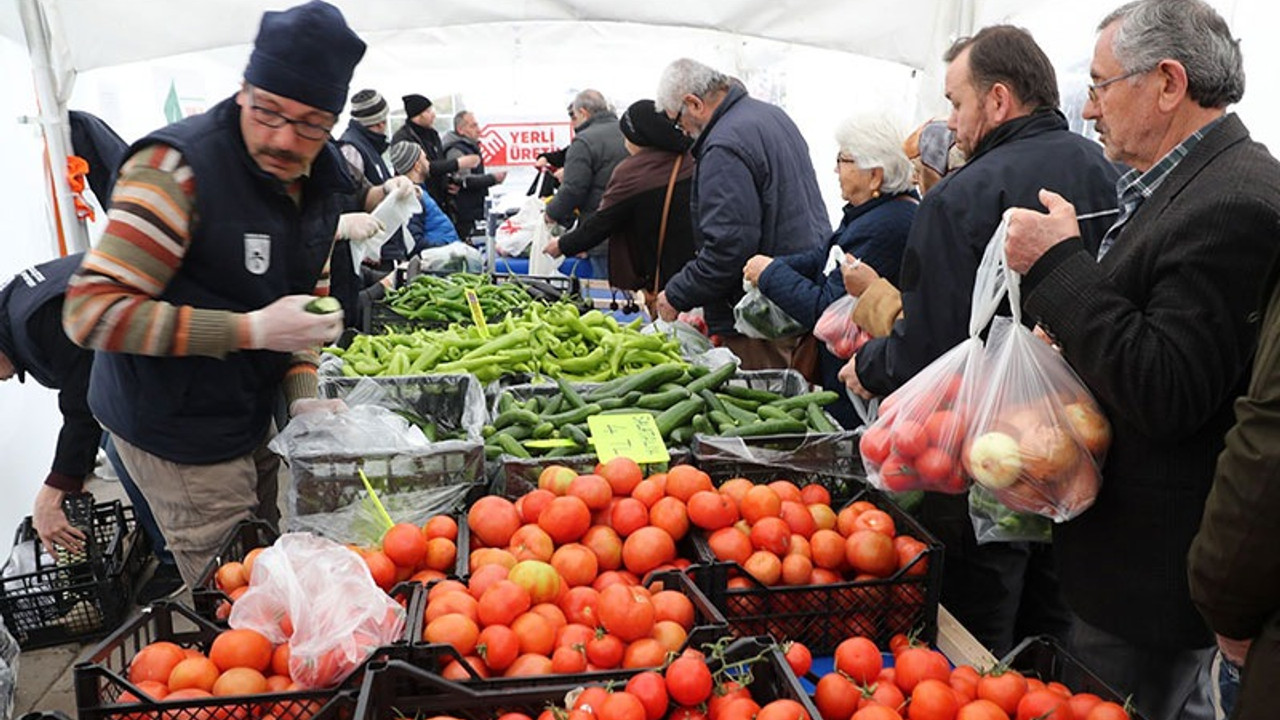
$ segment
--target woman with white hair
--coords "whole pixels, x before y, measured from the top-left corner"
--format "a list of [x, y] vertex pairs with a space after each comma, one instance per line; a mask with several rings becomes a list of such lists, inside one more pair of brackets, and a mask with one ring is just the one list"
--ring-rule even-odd
[[[835, 135], [839, 147], [834, 168], [839, 177], [842, 197], [846, 200], [842, 222], [824, 246], [806, 253], [771, 258], [760, 254], [749, 259], [744, 268], [744, 278], [759, 287], [762, 293], [805, 327], [812, 328], [827, 306], [846, 294], [839, 268], [824, 273], [831, 248], [836, 246], [874, 268], [882, 276], [896, 283], [906, 239], [919, 201], [912, 185], [912, 165], [901, 148], [902, 134], [894, 122], [881, 115], [865, 115], [843, 121]], [[843, 363], [821, 347], [819, 369], [823, 387], [838, 391], [843, 388], [836, 375]], [[841, 391], [841, 401], [831, 409], [834, 416], [849, 427], [858, 424], [855, 413]]]

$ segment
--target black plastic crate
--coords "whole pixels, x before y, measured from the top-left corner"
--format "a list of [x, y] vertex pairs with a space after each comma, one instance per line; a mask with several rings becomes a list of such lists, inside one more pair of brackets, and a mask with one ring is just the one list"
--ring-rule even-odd
[[360, 377], [325, 377], [320, 380], [319, 394], [325, 398], [350, 399], [363, 384], [362, 395], [372, 386], [382, 393], [377, 404], [398, 413], [417, 417], [432, 423], [440, 430], [460, 440], [467, 438], [479, 439], [486, 417], [486, 403], [483, 389], [476, 378], [469, 374], [433, 374], [420, 376]]
[[[841, 641], [856, 634], [873, 639], [879, 647], [887, 647], [893, 634], [915, 632], [921, 639], [933, 643], [937, 634], [937, 611], [941, 589], [943, 546], [922, 526], [881, 491], [867, 488], [850, 500], [867, 500], [892, 517], [898, 534], [907, 534], [926, 544], [926, 553], [888, 578], [837, 583], [828, 585], [766, 586], [755, 580], [736, 563], [716, 560], [702, 532], [692, 534], [700, 562], [688, 570], [704, 593], [722, 610], [734, 635], [743, 636], [769, 635], [779, 640], [801, 641], [815, 656], [830, 655]], [[732, 574], [742, 575], [750, 583], [749, 587], [728, 587], [728, 580]], [[921, 563], [928, 564], [922, 575], [906, 574]]]
[[[716, 642], [729, 634], [728, 625], [723, 615], [689, 577], [678, 571], [653, 572], [644, 581], [646, 588], [662, 582], [664, 590], [674, 590], [687, 596], [694, 607], [694, 627], [689, 631], [684, 648], [698, 648]], [[410, 659], [422, 667], [439, 669], [452, 660], [463, 660], [452, 646], [425, 642], [422, 637], [425, 626], [425, 614], [427, 607], [427, 593], [424, 589], [421, 606], [414, 609], [415, 614], [410, 617], [410, 636], [414, 638]], [[607, 680], [611, 671], [600, 671], [572, 675], [582, 681], [590, 682], [596, 676]], [[551, 684], [563, 682], [567, 675], [549, 675], [544, 678]], [[473, 674], [472, 682], [480, 681], [481, 677]]]
[[[257, 518], [242, 521], [234, 527], [221, 544], [219, 550], [206, 566], [195, 586], [191, 588], [194, 610], [203, 618], [211, 621], [224, 622], [232, 599], [217, 586], [215, 575], [222, 564], [234, 561], [242, 561], [251, 550], [270, 546], [279, 538], [279, 532], [269, 523]], [[227, 606], [220, 617], [220, 609], [225, 602]]]
[[127, 691], [138, 697], [146, 697], [128, 678], [128, 664], [138, 651], [152, 642], [169, 641], [185, 648], [197, 648], [204, 652], [223, 628], [208, 622], [180, 604], [165, 601], [145, 608], [127, 624], [95, 648], [86, 660], [74, 666], [73, 679], [78, 719], [83, 720], [135, 720], [140, 717], [159, 718], [166, 720], [207, 720], [211, 718], [256, 718], [270, 715], [278, 720], [346, 720], [351, 717], [365, 666], [371, 661], [396, 657], [402, 650], [380, 649], [337, 688], [187, 700], [131, 703], [119, 703], [120, 695]]
[[[562, 300], [571, 302], [581, 309], [591, 310], [592, 303], [584, 297], [579, 278], [563, 276], [530, 276], [504, 273], [491, 276], [493, 284], [517, 284], [524, 288], [533, 301], [552, 303]], [[386, 301], [372, 301], [362, 319], [362, 331], [368, 334], [376, 334], [388, 331], [406, 333], [421, 329], [438, 329], [448, 327], [450, 322], [410, 318], [397, 313]], [[498, 323], [507, 316], [505, 312], [486, 316], [486, 323]], [[470, 325], [472, 320], [468, 317], [460, 321]], [[447, 275], [451, 273], [429, 273], [429, 274]]]
[[[414, 664], [401, 661], [373, 664], [365, 677], [355, 718], [359, 720], [392, 720], [396, 718], [444, 715], [470, 720], [491, 720], [507, 712], [520, 712], [536, 718], [548, 705], [563, 706], [568, 693], [587, 685], [620, 687], [642, 670], [623, 670], [576, 675], [489, 679], [470, 682], [451, 681]], [[751, 681], [747, 688], [759, 705], [781, 699], [794, 700], [802, 705], [811, 718], [817, 720], [820, 716], [777, 647], [762, 638], [734, 640], [724, 651], [727, 662], [741, 662], [760, 655], [750, 667]], [[713, 673], [719, 669], [720, 663], [714, 660], [710, 664]]]
[[[793, 472], [863, 480], [866, 476], [857, 447], [857, 431], [839, 430], [831, 433], [782, 434], [740, 438], [695, 434], [691, 446], [695, 464], [714, 477], [750, 476], [772, 470], [786, 469]], [[727, 381], [728, 385], [768, 391], [791, 397], [809, 392], [813, 388], [800, 373], [794, 370], [762, 370], [758, 371], [741, 371]], [[827, 421], [839, 429], [839, 423], [826, 412]]]
[[28, 516], [15, 533], [14, 548], [33, 542], [35, 570], [4, 578], [0, 587], [0, 608], [5, 624], [24, 650], [102, 637], [118, 627], [132, 607], [133, 589], [147, 563], [149, 547], [144, 534], [136, 527], [132, 508], [115, 501], [95, 505], [90, 494], [71, 495], [64, 507], [72, 524], [88, 531], [84, 551], [51, 565], [41, 559], [40, 540]]
[[[1002, 659], [1001, 663], [1029, 677], [1035, 677], [1047, 683], [1055, 681], [1064, 684], [1074, 693], [1086, 692], [1095, 694], [1104, 700], [1124, 705], [1127, 699], [1074, 657], [1053, 636], [1041, 635], [1026, 638]], [[1129, 710], [1131, 720], [1143, 720], [1143, 716], [1133, 710]]]

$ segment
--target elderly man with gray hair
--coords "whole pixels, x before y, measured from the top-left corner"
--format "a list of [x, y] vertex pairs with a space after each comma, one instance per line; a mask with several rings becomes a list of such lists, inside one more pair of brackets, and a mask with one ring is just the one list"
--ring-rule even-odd
[[822, 247], [831, 230], [806, 143], [797, 127], [781, 108], [750, 97], [744, 87], [712, 68], [687, 58], [670, 63], [660, 78], [655, 105], [695, 141], [691, 151], [698, 160], [691, 196], [697, 254], [667, 285], [656, 303], [661, 318], [673, 321], [679, 312], [702, 306], [709, 329], [742, 359], [744, 369], [788, 368], [796, 339], [760, 340], [745, 337], [734, 330], [733, 307], [742, 296], [742, 272], [748, 259], [756, 255], [780, 256], [806, 252]]
[[1079, 243], [1076, 211], [1065, 199], [1042, 189], [1039, 199], [1049, 211], [1017, 210], [1011, 217], [1007, 245], [1009, 267], [1024, 275], [1022, 305], [1056, 339], [1065, 357], [1096, 397], [1112, 423], [1112, 440], [1097, 501], [1087, 513], [1055, 527], [1054, 542], [1065, 597], [1079, 619], [1071, 640], [1078, 658], [1122, 692], [1132, 692], [1137, 709], [1150, 720], [1214, 717], [1204, 705], [1215, 639], [1228, 661], [1242, 663], [1254, 637], [1236, 718], [1274, 718], [1280, 589], [1274, 529], [1277, 519], [1260, 500], [1276, 482], [1275, 431], [1259, 437], [1258, 429], [1275, 426], [1276, 410], [1257, 401], [1276, 397], [1274, 380], [1248, 385], [1269, 272], [1280, 248], [1280, 165], [1227, 108], [1244, 94], [1240, 46], [1217, 11], [1200, 0], [1142, 0], [1124, 5], [1101, 21], [1090, 70], [1093, 81], [1083, 116], [1095, 122], [1108, 157], [1133, 168], [1116, 183], [1122, 211], [1095, 253]]
[[[568, 109], [575, 131], [574, 138], [566, 150], [561, 184], [546, 208], [547, 218], [567, 228], [592, 215], [599, 205], [615, 166], [628, 156], [617, 116], [603, 95], [598, 90], [586, 89], [577, 94]], [[608, 244], [602, 244], [588, 252], [594, 278], [608, 278]]]

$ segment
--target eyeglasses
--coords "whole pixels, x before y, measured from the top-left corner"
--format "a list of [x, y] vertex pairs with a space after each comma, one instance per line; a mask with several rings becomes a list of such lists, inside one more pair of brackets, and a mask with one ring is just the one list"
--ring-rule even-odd
[[260, 106], [253, 102], [254, 96], [252, 88], [250, 94], [250, 108], [251, 117], [255, 122], [270, 128], [280, 128], [286, 125], [292, 125], [295, 133], [301, 138], [316, 141], [328, 139], [333, 126], [326, 126], [289, 118], [277, 111]]
[[672, 122], [674, 127], [678, 130], [683, 131], [683, 128], [681, 126], [681, 121], [685, 106], [682, 101], [675, 117]]
[[1150, 68], [1131, 71], [1090, 85], [1087, 88], [1088, 97], [1091, 102], [1097, 102], [1099, 97], [1099, 91], [1114, 83], [1148, 72]]
[[842, 164], [852, 164], [856, 165], [857, 163], [856, 159], [846, 157], [840, 154], [836, 155], [836, 161], [837, 165]]

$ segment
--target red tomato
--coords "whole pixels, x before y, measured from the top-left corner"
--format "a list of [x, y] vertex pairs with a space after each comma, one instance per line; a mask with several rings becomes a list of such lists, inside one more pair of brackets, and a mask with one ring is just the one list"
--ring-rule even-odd
[[883, 534], [892, 539], [896, 532], [895, 524], [891, 516], [883, 510], [873, 509], [861, 513], [855, 518], [853, 526], [855, 530], [872, 530]]
[[1019, 672], [1012, 670], [1001, 672], [994, 671], [979, 678], [977, 685], [977, 698], [990, 700], [1000, 707], [1003, 711], [1011, 716], [1017, 712], [1018, 705], [1028, 689], [1026, 679]]
[[740, 518], [735, 502], [729, 497], [719, 492], [701, 490], [692, 495], [688, 502], [688, 513], [690, 521], [695, 525], [703, 529], [712, 530], [729, 527]]
[[956, 469], [956, 465], [950, 452], [934, 447], [930, 447], [920, 454], [913, 462], [921, 480], [932, 486], [942, 486], [948, 483]]
[[573, 542], [581, 538], [591, 526], [591, 513], [586, 503], [579, 497], [566, 495], [556, 498], [549, 503], [539, 516], [537, 524], [543, 530], [558, 544]]
[[905, 692], [910, 693], [922, 681], [928, 679], [936, 679], [946, 684], [950, 676], [950, 668], [944, 656], [937, 652], [924, 648], [914, 647], [903, 650], [895, 659], [895, 674], [896, 684]]
[[1044, 689], [1030, 691], [1023, 696], [1017, 707], [1016, 720], [1075, 720], [1067, 699], [1055, 691]]
[[634, 695], [624, 691], [611, 693], [602, 703], [595, 716], [600, 720], [647, 720], [647, 711], [641, 700]]
[[838, 673], [834, 672], [823, 676], [815, 686], [814, 702], [824, 720], [847, 720], [857, 708], [859, 693], [857, 687], [849, 679]]
[[910, 419], [899, 419], [890, 430], [893, 451], [904, 458], [910, 460], [920, 455], [929, 446], [929, 438], [924, 426], [920, 423]]
[[[891, 678], [879, 679], [871, 685], [863, 687], [861, 693], [857, 707], [861, 709], [868, 706], [881, 705], [898, 710], [906, 704], [906, 697]], [[884, 672], [892, 673], [892, 668], [884, 670]]]
[[603, 627], [610, 633], [628, 642], [649, 636], [654, 624], [656, 611], [649, 597], [647, 590], [639, 587], [629, 587], [616, 583], [603, 590], [600, 594], [598, 610]]
[[917, 489], [919, 485], [919, 476], [913, 465], [904, 457], [893, 452], [885, 460], [880, 469], [881, 482], [886, 490], [893, 492], [902, 492]]
[[513, 503], [501, 497], [490, 495], [481, 498], [474, 503], [468, 513], [468, 524], [475, 538], [485, 547], [505, 547], [511, 536], [521, 526], [521, 518]]
[[665, 680], [660, 673], [652, 671], [640, 672], [626, 683], [626, 691], [637, 697], [644, 706], [647, 720], [658, 720], [665, 715], [669, 700]]
[[1073, 716], [1078, 720], [1086, 720], [1089, 713], [1094, 707], [1102, 702], [1101, 698], [1094, 693], [1083, 692], [1072, 695], [1068, 700], [1071, 707]]
[[625, 648], [624, 642], [615, 635], [598, 633], [595, 637], [588, 641], [585, 648], [589, 663], [601, 669], [610, 669], [620, 667], [624, 656]]
[[902, 720], [902, 716], [894, 708], [882, 705], [869, 705], [860, 709], [854, 713], [850, 720]]
[[967, 425], [962, 414], [949, 410], [939, 410], [930, 414], [925, 423], [925, 428], [931, 445], [951, 455], [958, 451], [962, 440], [967, 430]]
[[[1123, 707], [1113, 702], [1107, 701], [1103, 701], [1094, 706], [1083, 720], [1129, 720], [1129, 714]], [[1082, 720], [1077, 717], [1076, 720]]]
[[795, 641], [791, 641], [784, 644], [785, 651], [784, 655], [788, 663], [797, 677], [801, 677], [808, 673], [812, 665], [812, 656], [808, 648], [804, 645]]
[[946, 681], [929, 678], [920, 681], [913, 689], [908, 707], [908, 720], [952, 720], [960, 706], [955, 693]]
[[864, 573], [878, 577], [888, 577], [896, 571], [898, 566], [897, 554], [892, 541], [888, 536], [873, 530], [857, 530], [849, 536], [846, 542], [846, 559], [855, 572]]
[[520, 654], [520, 645], [518, 636], [510, 627], [503, 625], [491, 625], [483, 629], [479, 634], [475, 651], [490, 669], [501, 672], [508, 668]]
[[759, 710], [756, 715], [756, 720], [811, 720], [808, 713], [799, 702], [789, 699], [779, 699], [768, 703]]
[[854, 637], [842, 641], [837, 647], [833, 656], [835, 670], [843, 673], [860, 685], [866, 685], [872, 683], [883, 667], [882, 655], [873, 641], [864, 637]]
[[864, 431], [860, 441], [859, 448], [861, 454], [865, 461], [875, 465], [883, 465], [890, 454], [891, 446], [891, 437], [888, 429], [880, 424], [876, 424]]
[[713, 679], [705, 661], [682, 656], [671, 663], [665, 673], [667, 690], [672, 700], [681, 705], [692, 706], [706, 701], [711, 694], [713, 683]]
[[997, 705], [990, 700], [978, 699], [967, 703], [960, 708], [955, 716], [955, 720], [1008, 720], [1009, 716]]

